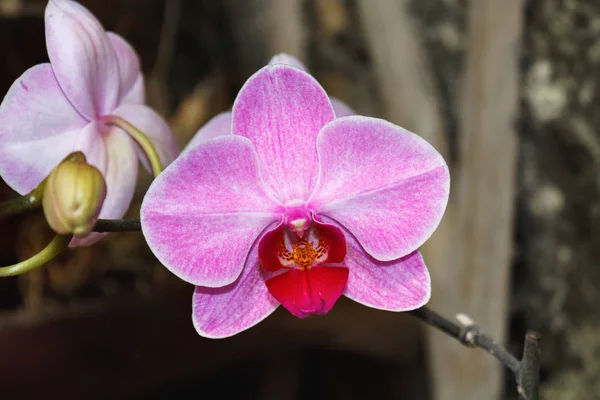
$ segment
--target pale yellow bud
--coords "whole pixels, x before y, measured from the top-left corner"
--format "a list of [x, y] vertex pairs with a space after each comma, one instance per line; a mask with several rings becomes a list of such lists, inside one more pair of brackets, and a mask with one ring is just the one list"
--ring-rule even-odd
[[44, 192], [43, 203], [44, 214], [50, 227], [59, 234], [72, 234], [78, 236], [84, 236], [92, 230], [96, 222], [106, 195], [106, 185], [102, 173], [96, 168], [86, 163], [85, 157], [82, 153], [78, 152], [70, 156], [55, 168], [47, 179]]

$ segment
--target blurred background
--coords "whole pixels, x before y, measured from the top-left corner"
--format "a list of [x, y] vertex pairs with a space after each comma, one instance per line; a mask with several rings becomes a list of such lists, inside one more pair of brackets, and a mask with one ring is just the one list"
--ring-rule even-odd
[[[542, 334], [542, 399], [600, 399], [600, 268], [600, 135], [599, 88], [600, 58], [600, 2], [589, 0], [83, 0], [108, 30], [122, 34], [138, 50], [146, 77], [148, 102], [168, 119], [181, 148], [210, 117], [230, 108], [237, 92], [245, 80], [279, 51], [301, 58], [329, 93], [343, 100], [361, 114], [386, 118], [419, 134], [435, 145], [451, 165], [452, 198], [441, 226], [423, 250], [434, 280], [431, 308], [450, 318], [460, 311], [469, 315], [486, 331], [520, 357], [525, 331], [532, 328]], [[517, 399], [514, 381], [489, 354], [464, 347], [406, 315], [372, 310], [342, 299], [329, 315], [300, 321], [282, 309], [253, 329], [227, 340], [205, 340], [196, 334], [190, 321], [192, 287], [171, 276], [152, 256], [140, 233], [112, 234], [96, 245], [67, 252], [44, 269], [0, 281], [0, 399], [58, 398], [115, 399], [232, 398], [297, 400], [306, 399], [423, 399], [442, 400]], [[43, 25], [44, 0], [0, 0], [0, 94], [30, 66], [47, 61]], [[40, 213], [32, 213], [0, 221], [0, 265], [8, 265], [38, 252], [52, 237]], [[151, 177], [145, 172], [140, 175], [137, 196], [127, 217], [135, 218]], [[0, 201], [16, 195], [0, 181]]]

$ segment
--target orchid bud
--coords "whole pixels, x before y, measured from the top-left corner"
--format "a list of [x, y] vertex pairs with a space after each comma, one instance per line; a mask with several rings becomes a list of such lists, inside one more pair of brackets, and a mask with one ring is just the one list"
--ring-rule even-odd
[[46, 183], [43, 201], [43, 207], [46, 219], [51, 228], [59, 234], [72, 234], [78, 236], [84, 236], [91, 231], [96, 222], [105, 198], [107, 189], [102, 173], [96, 168], [87, 163], [85, 157], [82, 153], [78, 152], [73, 154], [55, 168], [48, 178]]

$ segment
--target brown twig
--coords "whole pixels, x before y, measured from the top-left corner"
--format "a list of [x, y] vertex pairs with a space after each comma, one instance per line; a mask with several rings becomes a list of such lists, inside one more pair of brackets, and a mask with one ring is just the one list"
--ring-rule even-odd
[[516, 375], [518, 387], [517, 387], [519, 394], [523, 400], [538, 400], [539, 396], [539, 384], [540, 362], [540, 350], [539, 343], [540, 339], [539, 335], [534, 332], [528, 332], [526, 336], [523, 357]]
[[132, 232], [141, 231], [141, 224], [139, 219], [125, 219], [119, 220], [99, 219], [96, 224], [93, 230], [95, 232], [99, 232], [103, 233], [110, 232]]
[[515, 374], [519, 394], [523, 400], [538, 400], [540, 364], [539, 336], [535, 333], [529, 331], [526, 336], [523, 357], [519, 360], [501, 345], [497, 343], [480, 329], [469, 317], [461, 313], [456, 317], [462, 325], [458, 325], [427, 308], [423, 307], [409, 312], [410, 314], [451, 337], [468, 347], [477, 347], [486, 351], [495, 357]]

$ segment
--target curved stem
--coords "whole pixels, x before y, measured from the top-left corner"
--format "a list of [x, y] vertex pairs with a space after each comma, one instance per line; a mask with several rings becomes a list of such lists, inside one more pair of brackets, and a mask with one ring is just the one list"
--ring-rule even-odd
[[13, 215], [25, 212], [41, 206], [44, 192], [44, 184], [42, 183], [31, 192], [30, 193], [20, 197], [2, 202], [0, 202], [0, 219]]
[[64, 251], [68, 246], [71, 239], [71, 235], [57, 235], [44, 249], [30, 258], [13, 265], [0, 268], [0, 277], [5, 277], [19, 275], [28, 272], [45, 264]]
[[161, 161], [156, 149], [152, 143], [144, 133], [132, 124], [122, 118], [112, 115], [101, 118], [105, 123], [116, 126], [124, 130], [129, 136], [133, 138], [142, 149], [148, 158], [152, 168], [153, 174], [155, 177], [162, 172], [163, 169]]
[[451, 337], [468, 347], [477, 347], [486, 351], [496, 358], [504, 365], [512, 371], [516, 379], [518, 392], [522, 400], [537, 400], [539, 396], [540, 360], [539, 336], [531, 331], [526, 334], [525, 349], [521, 361], [486, 334], [467, 316], [463, 314], [456, 315], [460, 325], [453, 322], [425, 307], [414, 310], [409, 311], [410, 314]]

